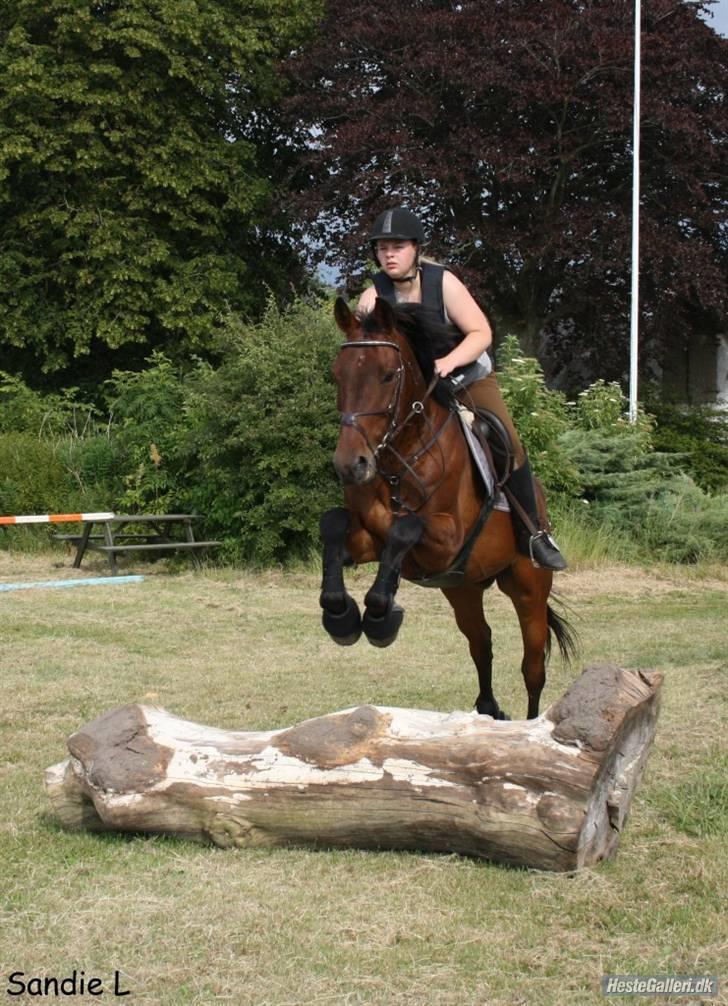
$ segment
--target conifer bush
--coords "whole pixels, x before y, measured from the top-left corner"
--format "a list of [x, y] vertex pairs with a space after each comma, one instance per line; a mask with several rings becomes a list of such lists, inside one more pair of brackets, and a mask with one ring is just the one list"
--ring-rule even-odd
[[728, 413], [713, 406], [681, 406], [656, 400], [650, 403], [650, 409], [655, 415], [654, 443], [656, 448], [663, 451], [680, 454], [683, 468], [703, 490], [712, 493], [728, 492]]

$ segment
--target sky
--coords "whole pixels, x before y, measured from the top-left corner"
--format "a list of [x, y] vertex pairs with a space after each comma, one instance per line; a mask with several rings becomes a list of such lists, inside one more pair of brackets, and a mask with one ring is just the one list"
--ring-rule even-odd
[[712, 17], [706, 18], [707, 23], [717, 32], [723, 36], [728, 38], [728, 0], [718, 0], [711, 8]]

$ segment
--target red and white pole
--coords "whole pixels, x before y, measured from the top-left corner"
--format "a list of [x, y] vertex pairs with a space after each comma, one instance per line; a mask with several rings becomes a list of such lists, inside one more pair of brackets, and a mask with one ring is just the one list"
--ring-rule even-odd
[[96, 513], [51, 514], [39, 515], [0, 516], [0, 525], [32, 524], [43, 523], [61, 523], [87, 521], [100, 521], [113, 519], [115, 515], [112, 513], [101, 512]]

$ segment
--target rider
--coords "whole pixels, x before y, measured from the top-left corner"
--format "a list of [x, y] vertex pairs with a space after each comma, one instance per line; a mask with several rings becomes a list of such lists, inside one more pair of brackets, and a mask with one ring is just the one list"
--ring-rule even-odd
[[375, 221], [369, 237], [373, 255], [381, 270], [374, 275], [374, 285], [366, 289], [359, 300], [358, 311], [363, 314], [372, 310], [378, 296], [393, 304], [418, 303], [435, 310], [443, 321], [453, 324], [464, 336], [450, 352], [435, 361], [435, 369], [441, 378], [450, 377], [459, 392], [466, 388], [466, 401], [495, 415], [508, 433], [514, 468], [504, 487], [511, 499], [511, 510], [518, 549], [537, 565], [553, 570], [564, 570], [567, 564], [539, 514], [533, 477], [528, 459], [503, 399], [487, 352], [492, 342], [492, 332], [487, 319], [463, 283], [447, 267], [420, 259], [420, 249], [426, 239], [422, 223], [412, 211], [400, 206], [381, 213]]

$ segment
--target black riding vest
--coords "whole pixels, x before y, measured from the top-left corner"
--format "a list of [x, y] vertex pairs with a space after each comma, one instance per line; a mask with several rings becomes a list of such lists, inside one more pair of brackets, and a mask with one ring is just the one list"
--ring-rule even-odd
[[[422, 305], [435, 311], [440, 320], [444, 323], [448, 320], [445, 311], [443, 289], [443, 277], [446, 270], [445, 266], [424, 262], [419, 265], [421, 276]], [[391, 278], [384, 272], [380, 271], [374, 275], [374, 284], [377, 294], [395, 307], [398, 302], [396, 298], [395, 285]]]
[[[436, 312], [437, 316], [443, 323], [450, 324], [445, 310], [443, 288], [443, 277], [448, 267], [428, 262], [422, 262], [419, 267], [420, 273], [422, 298], [421, 302], [423, 306]], [[487, 376], [491, 368], [477, 360], [472, 363], [456, 369], [452, 374], [455, 383], [463, 387]], [[394, 306], [398, 304], [395, 291], [395, 284], [387, 274], [381, 271], [374, 275], [373, 281], [377, 294]], [[463, 340], [463, 333], [453, 325], [453, 336], [452, 343], [448, 348], [448, 353]]]

